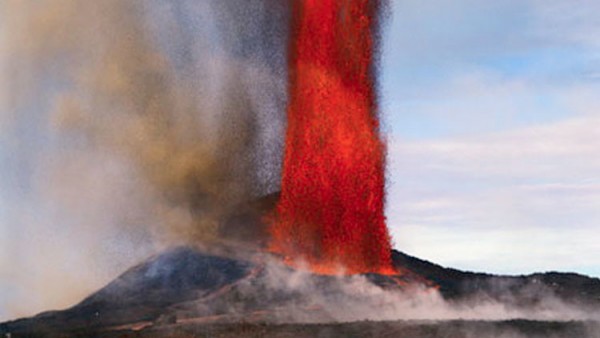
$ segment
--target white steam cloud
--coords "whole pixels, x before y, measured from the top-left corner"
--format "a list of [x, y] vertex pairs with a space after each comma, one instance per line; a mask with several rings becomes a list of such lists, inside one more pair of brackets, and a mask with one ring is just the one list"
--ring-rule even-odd
[[[363, 275], [343, 276], [332, 278], [325, 282], [305, 270], [293, 270], [275, 263], [266, 265], [265, 284], [274, 293], [283, 292], [296, 294], [293, 302], [285, 304], [278, 313], [280, 322], [311, 323], [348, 322], [369, 320], [377, 321], [415, 320], [419, 321], [438, 320], [486, 320], [490, 321], [520, 319], [549, 321], [600, 320], [600, 312], [590, 310], [577, 304], [567, 304], [550, 290], [538, 284], [529, 285], [519, 299], [509, 293], [507, 288], [498, 285], [495, 292], [501, 293], [503, 298], [498, 300], [483, 292], [460, 301], [447, 301], [436, 288], [428, 287], [417, 284], [404, 286], [400, 289], [379, 287]], [[540, 300], [535, 304], [523, 306], [523, 300], [532, 296]]]

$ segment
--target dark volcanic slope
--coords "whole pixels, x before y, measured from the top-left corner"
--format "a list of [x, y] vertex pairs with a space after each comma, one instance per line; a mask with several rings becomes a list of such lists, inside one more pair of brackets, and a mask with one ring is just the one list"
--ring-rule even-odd
[[152, 258], [130, 269], [108, 285], [68, 310], [45, 312], [31, 318], [0, 324], [0, 333], [15, 332], [39, 332], [70, 330], [104, 328], [122, 324], [153, 320], [160, 316], [165, 308], [171, 305], [191, 299], [195, 299], [211, 293], [246, 276], [250, 270], [250, 264], [243, 261], [203, 254], [191, 248], [181, 247]]
[[[267, 274], [262, 263], [207, 254], [191, 248], [181, 247], [152, 258], [130, 269], [114, 281], [70, 309], [43, 313], [34, 317], [0, 324], [0, 334], [12, 333], [14, 337], [46, 336], [62, 332], [69, 336], [77, 334], [88, 336], [92, 333], [125, 331], [147, 327], [144, 332], [157, 332], [161, 327], [190, 325], [197, 328], [200, 323], [239, 322], [263, 322], [273, 318], [270, 314], [277, 312], [285, 312], [289, 304], [300, 304], [306, 294], [284, 288], [273, 289], [271, 284], [266, 282]], [[550, 294], [567, 303], [593, 307], [600, 306], [600, 280], [575, 274], [563, 273], [549, 273], [512, 277], [466, 272], [446, 268], [394, 251], [393, 259], [403, 276], [392, 276], [368, 275], [367, 279], [372, 283], [384, 288], [402, 288], [412, 284], [436, 285], [446, 299], [455, 302], [484, 297], [516, 306], [535, 306]], [[309, 282], [333, 298], [350, 296], [339, 287], [335, 277], [312, 275]], [[320, 319], [327, 320], [325, 313], [304, 304], [309, 320]], [[406, 330], [405, 326], [397, 326], [398, 330]], [[309, 330], [326, 328], [316, 326]], [[261, 328], [253, 324], [252, 330]]]
[[600, 306], [600, 279], [573, 273], [548, 272], [521, 276], [501, 276], [482, 273], [466, 272], [437, 265], [405, 254], [398, 251], [393, 251], [393, 260], [396, 265], [412, 272], [438, 285], [441, 293], [446, 299], [459, 301], [483, 295], [495, 300], [518, 305], [535, 305], [550, 294], [555, 296], [565, 302], [573, 304], [594, 307]]

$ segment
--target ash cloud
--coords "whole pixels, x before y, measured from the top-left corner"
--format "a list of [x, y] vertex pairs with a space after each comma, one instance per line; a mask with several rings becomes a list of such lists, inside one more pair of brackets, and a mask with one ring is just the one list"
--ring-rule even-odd
[[235, 210], [238, 204], [278, 189], [286, 91], [286, 68], [287, 8], [283, 2], [247, 0], [221, 1], [104, 1], [58, 0], [29, 1], [7, 0], [0, 3], [0, 177], [0, 291], [0, 319], [30, 315], [41, 310], [67, 306], [104, 284], [128, 266], [163, 247], [177, 243], [208, 243], [222, 241], [218, 231], [220, 220]]

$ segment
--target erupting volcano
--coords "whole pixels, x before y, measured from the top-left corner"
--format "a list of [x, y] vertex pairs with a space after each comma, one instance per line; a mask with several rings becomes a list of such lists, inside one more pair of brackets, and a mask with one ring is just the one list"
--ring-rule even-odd
[[[600, 280], [575, 273], [550, 272], [507, 276], [444, 267], [392, 249], [384, 215], [386, 150], [378, 117], [376, 65], [382, 7], [388, 7], [410, 17], [399, 17], [400, 31], [389, 34], [404, 57], [422, 56], [424, 44], [461, 35], [439, 35], [439, 19], [456, 24], [471, 38], [502, 45], [496, 33], [489, 37], [472, 34], [464, 17], [473, 15], [478, 23], [490, 21], [469, 6], [454, 5], [448, 18], [444, 6], [419, 5], [420, 1], [370, 0], [294, 0], [30, 1], [0, 0], [0, 287], [0, 337], [301, 337], [600, 337]], [[442, 137], [438, 140], [411, 139], [398, 152], [413, 169], [397, 173], [403, 196], [408, 198], [401, 217], [418, 219], [436, 233], [419, 251], [426, 252], [458, 222], [447, 217], [429, 224], [440, 208], [414, 209], [410, 204], [435, 201], [434, 186], [421, 186], [415, 180], [442, 175], [434, 181], [445, 191], [453, 166], [439, 170], [425, 164], [426, 176], [413, 175], [425, 158], [437, 161], [455, 158], [451, 148], [413, 157], [414, 150], [457, 140]], [[468, 259], [482, 250], [463, 246], [452, 261], [484, 267]], [[501, 222], [474, 216], [492, 236]], [[496, 200], [494, 193], [506, 191], [482, 186], [472, 194]], [[461, 213], [461, 203], [444, 206], [444, 216]], [[569, 257], [579, 269], [589, 259], [575, 253]], [[506, 237], [528, 245], [525, 231]], [[450, 90], [450, 101], [472, 97]], [[517, 186], [517, 198], [534, 197]], [[467, 195], [450, 189], [442, 198]], [[512, 133], [493, 133], [498, 141]], [[461, 145], [478, 138], [459, 137]], [[413, 66], [427, 68], [434, 59]], [[486, 15], [499, 8], [484, 6]], [[521, 7], [508, 10], [504, 12], [522, 13]], [[527, 268], [518, 261], [511, 268]], [[418, 91], [441, 87], [419, 86]], [[469, 221], [464, 230], [478, 225]]]
[[385, 223], [384, 210], [384, 167], [385, 147], [380, 137], [376, 105], [374, 65], [378, 6], [378, 0], [302, 0], [295, 3], [289, 59], [289, 105], [287, 111], [287, 128], [280, 200], [271, 223], [271, 250], [284, 256], [290, 264], [298, 260], [306, 261], [314, 272], [331, 273], [341, 268], [348, 274], [370, 272], [391, 273], [390, 240]]

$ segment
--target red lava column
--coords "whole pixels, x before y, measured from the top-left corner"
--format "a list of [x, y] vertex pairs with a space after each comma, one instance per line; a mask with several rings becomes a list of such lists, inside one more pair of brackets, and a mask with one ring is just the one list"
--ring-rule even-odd
[[314, 272], [335, 273], [342, 267], [347, 274], [371, 272], [391, 273], [390, 240], [384, 218], [384, 176], [385, 146], [380, 137], [374, 86], [374, 32], [377, 22], [378, 0], [299, 0], [294, 2], [293, 36], [291, 41], [289, 61], [289, 104], [287, 112], [287, 128], [280, 200], [270, 223], [271, 241], [270, 250], [283, 256], [290, 264], [305, 261]]

